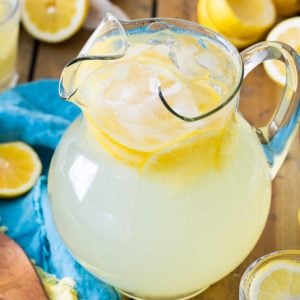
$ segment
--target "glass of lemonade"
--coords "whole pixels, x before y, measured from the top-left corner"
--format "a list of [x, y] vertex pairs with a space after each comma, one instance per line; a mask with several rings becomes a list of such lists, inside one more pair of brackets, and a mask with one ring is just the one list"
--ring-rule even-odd
[[240, 284], [239, 300], [275, 300], [279, 299], [294, 300], [300, 299], [300, 250], [282, 250], [270, 253], [263, 256], [254, 261], [246, 270], [243, 275]]
[[[255, 245], [265, 225], [270, 205], [272, 171], [278, 167], [277, 159], [282, 157], [297, 125], [298, 78], [295, 52], [287, 46], [276, 43], [264, 43], [250, 48], [241, 56], [233, 46], [219, 35], [194, 23], [172, 19], [148, 19], [121, 23], [110, 14], [99, 26], [76, 58], [67, 65], [63, 72], [60, 85], [60, 94], [80, 107], [84, 113], [70, 127], [62, 138], [53, 158], [49, 174], [49, 192], [54, 220], [62, 237], [73, 256], [94, 275], [117, 288], [123, 293], [137, 299], [186, 299], [198, 293], [226, 275], [239, 265]], [[257, 134], [237, 110], [239, 93], [243, 75], [267, 58], [283, 59], [288, 67], [287, 85], [282, 102], [291, 106], [280, 106], [281, 114], [275, 116], [264, 129], [257, 129], [268, 156], [268, 163]], [[280, 140], [282, 148], [275, 148], [273, 137], [280, 138], [281, 127], [288, 128]], [[280, 118], [285, 110], [285, 120]]]
[[19, 29], [20, 7], [20, 0], [0, 0], [0, 91], [12, 86], [16, 84], [18, 78], [16, 70], [17, 53], [18, 37]]

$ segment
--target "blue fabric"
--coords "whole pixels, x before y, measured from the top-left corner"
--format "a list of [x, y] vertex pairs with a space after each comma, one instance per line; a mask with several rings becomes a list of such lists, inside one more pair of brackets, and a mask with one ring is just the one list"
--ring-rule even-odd
[[0, 94], [0, 142], [20, 140], [28, 143], [33, 146], [38, 153], [43, 163], [43, 173], [36, 185], [27, 195], [14, 200], [0, 201], [0, 224], [8, 227], [7, 234], [20, 244], [30, 258], [34, 259], [38, 265], [48, 272], [55, 275], [59, 278], [66, 276], [72, 277], [76, 282], [80, 299], [93, 300], [109, 300], [120, 299], [119, 294], [111, 287], [98, 280], [81, 267], [72, 257], [65, 247], [56, 230], [51, 217], [47, 192], [47, 174], [51, 157], [56, 146], [65, 129], [80, 112], [74, 105], [61, 100], [58, 96], [58, 82], [54, 80], [43, 80], [32, 83], [21, 85], [13, 89]]

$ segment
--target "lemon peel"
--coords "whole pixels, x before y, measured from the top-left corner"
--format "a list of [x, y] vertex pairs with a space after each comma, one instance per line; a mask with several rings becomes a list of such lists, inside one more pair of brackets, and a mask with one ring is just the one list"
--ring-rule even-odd
[[197, 8], [198, 22], [204, 26], [222, 35], [228, 40], [235, 46], [240, 49], [245, 47], [254, 43], [260, 39], [260, 35], [252, 37], [244, 38], [240, 38], [230, 35], [227, 34], [222, 30], [215, 25], [213, 21], [209, 15], [207, 10], [207, 6], [208, 0], [199, 0]]
[[12, 142], [0, 144], [0, 197], [6, 198], [15, 197], [21, 195], [25, 193], [32, 188], [41, 173], [42, 167], [41, 161], [35, 151], [28, 145], [22, 142]]
[[75, 282], [71, 277], [65, 277], [60, 280], [56, 278], [57, 277], [46, 272], [41, 268], [35, 265], [35, 268], [39, 276], [48, 295], [50, 300], [77, 300], [78, 298], [75, 288], [76, 283]]
[[272, 0], [258, 0], [252, 1], [242, 0], [244, 1], [236, 0], [211, 0], [207, 2], [207, 10], [209, 15], [215, 23], [216, 27], [229, 36], [234, 36], [237, 38], [249, 38], [260, 35], [267, 30], [274, 24], [276, 16], [276, 10]]
[[[255, 275], [251, 283], [249, 291], [249, 298], [252, 299], [262, 300], [265, 299], [299, 299], [300, 295], [300, 262], [283, 259], [281, 259], [268, 263], [259, 270]], [[270, 298], [266, 298], [267, 295]]]

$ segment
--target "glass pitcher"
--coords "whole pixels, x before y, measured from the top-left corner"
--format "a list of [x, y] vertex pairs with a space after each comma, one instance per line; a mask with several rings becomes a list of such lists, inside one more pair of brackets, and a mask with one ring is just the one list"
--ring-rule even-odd
[[[173, 19], [149, 19], [121, 22], [109, 14], [93, 34], [77, 57], [65, 66], [60, 83], [60, 95], [79, 106], [83, 113], [70, 127], [62, 138], [53, 158], [49, 175], [49, 191], [53, 215], [58, 229], [68, 248], [78, 262], [96, 276], [132, 298], [141, 299], [185, 299], [193, 296], [228, 274], [242, 262], [255, 245], [265, 225], [269, 210], [271, 197], [271, 182], [283, 160], [296, 129], [299, 118], [299, 70], [296, 52], [287, 45], [274, 42], [264, 42], [250, 47], [241, 54], [224, 38], [212, 31], [191, 22]], [[252, 128], [238, 111], [239, 92], [243, 78], [255, 67], [267, 59], [279, 59], [285, 63], [287, 71], [286, 84], [281, 102], [271, 121], [263, 128]]]

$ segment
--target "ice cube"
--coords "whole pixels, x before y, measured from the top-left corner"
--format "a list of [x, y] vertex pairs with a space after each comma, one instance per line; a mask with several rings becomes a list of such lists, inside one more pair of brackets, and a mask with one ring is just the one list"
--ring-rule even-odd
[[183, 74], [187, 76], [197, 76], [200, 78], [208, 77], [207, 73], [212, 71], [204, 65], [198, 64], [196, 58], [208, 51], [200, 45], [199, 45], [198, 41], [195, 37], [189, 36], [179, 36], [176, 42], [170, 47], [169, 56], [170, 59], [179, 70]]

